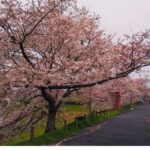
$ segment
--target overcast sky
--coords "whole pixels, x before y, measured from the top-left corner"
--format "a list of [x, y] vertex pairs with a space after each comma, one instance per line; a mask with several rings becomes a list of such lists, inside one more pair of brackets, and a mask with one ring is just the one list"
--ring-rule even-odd
[[103, 29], [104, 28], [110, 33], [117, 33], [118, 35], [119, 36], [125, 33], [128, 33], [140, 31], [145, 29], [146, 28], [150, 28], [150, 0], [77, 0], [79, 5], [83, 5], [90, 9], [93, 12], [95, 12], [101, 16], [101, 21]]

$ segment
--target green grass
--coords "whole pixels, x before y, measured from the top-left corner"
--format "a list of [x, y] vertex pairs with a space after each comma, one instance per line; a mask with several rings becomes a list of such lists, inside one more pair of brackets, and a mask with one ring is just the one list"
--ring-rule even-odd
[[49, 145], [55, 142], [57, 142], [69, 137], [70, 137], [76, 134], [84, 128], [92, 126], [98, 122], [103, 121], [114, 116], [124, 112], [128, 110], [132, 107], [135, 107], [135, 105], [130, 105], [122, 107], [120, 110], [114, 110], [97, 114], [98, 115], [92, 115], [87, 117], [85, 120], [76, 122], [74, 120], [75, 115], [78, 116], [89, 113], [88, 112], [88, 106], [86, 105], [65, 105], [64, 107], [64, 111], [66, 111], [68, 115], [68, 120], [67, 129], [65, 129], [63, 128], [63, 124], [61, 120], [57, 120], [56, 123], [56, 129], [52, 134], [48, 135], [44, 135], [45, 121], [42, 121], [35, 129], [35, 135], [34, 142], [31, 143], [29, 139], [30, 138], [30, 134], [29, 130], [23, 132], [19, 134], [18, 134], [10, 140], [5, 142], [5, 145]]
[[66, 111], [71, 113], [72, 112], [79, 111], [86, 112], [87, 110], [87, 105], [76, 105], [66, 104], [68, 105], [64, 105], [64, 110], [66, 110]]
[[12, 145], [49, 145], [55, 142], [58, 142], [64, 139], [65, 138], [67, 138], [74, 135], [78, 132], [87, 127], [89, 127], [100, 121], [104, 121], [106, 119], [119, 114], [119, 111], [113, 111], [111, 112], [105, 113], [94, 116], [88, 117], [84, 120], [82, 121], [74, 122], [68, 125], [67, 129], [62, 128], [60, 129], [56, 129], [52, 134], [48, 135], [43, 135], [35, 137], [34, 142], [32, 143], [28, 140], [18, 143]]
[[[62, 112], [63, 111], [63, 113], [67, 113], [67, 123], [68, 125], [74, 122], [75, 115], [76, 116], [80, 116], [88, 113], [88, 105], [75, 105], [65, 104], [67, 105], [63, 105], [61, 109], [63, 110], [60, 113], [59, 111], [60, 115]], [[15, 145], [19, 143], [21, 143], [25, 141], [28, 141], [30, 137], [30, 132], [31, 131], [27, 130], [23, 132], [18, 134], [12, 138], [8, 140], [7, 139], [4, 143], [4, 145]], [[37, 139], [37, 144], [39, 140], [39, 138], [40, 136], [43, 140], [43, 136], [45, 137], [44, 139], [46, 138], [45, 135], [43, 135], [46, 124], [46, 119], [44, 119], [36, 126], [35, 130], [35, 134], [34, 136], [36, 141]], [[60, 117], [57, 117], [56, 124], [56, 126], [57, 130], [55, 130], [61, 132], [59, 131], [63, 130], [63, 125], [64, 127], [63, 121], [62, 119], [57, 119]]]

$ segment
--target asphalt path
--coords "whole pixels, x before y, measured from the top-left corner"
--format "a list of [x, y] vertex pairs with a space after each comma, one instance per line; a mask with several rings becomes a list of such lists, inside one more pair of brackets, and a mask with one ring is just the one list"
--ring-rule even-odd
[[141, 105], [140, 105], [135, 108], [130, 110], [127, 112], [117, 116], [111, 118], [102, 123], [100, 123], [96, 125], [91, 128], [89, 128], [75, 136], [69, 139], [64, 140], [64, 141], [57, 144], [57, 145], [64, 146], [149, 146], [150, 144], [150, 104], [146, 103]]

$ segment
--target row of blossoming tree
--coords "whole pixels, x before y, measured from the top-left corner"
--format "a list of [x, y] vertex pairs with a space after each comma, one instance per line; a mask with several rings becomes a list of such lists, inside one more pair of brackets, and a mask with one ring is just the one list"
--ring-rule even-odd
[[[127, 76], [132, 72], [143, 67], [150, 65], [150, 37], [149, 30], [137, 33], [131, 36], [126, 35], [124, 39], [114, 43], [111, 36], [105, 34], [104, 30], [101, 29], [99, 16], [90, 14], [86, 8], [78, 8], [76, 0], [29, 0], [25, 5], [18, 0], [2, 0], [0, 4], [0, 83], [1, 111], [3, 108], [3, 114], [7, 114], [7, 118], [3, 122], [0, 128], [1, 129], [15, 125], [15, 130], [23, 129], [29, 125], [36, 123], [43, 117], [45, 110], [47, 113], [47, 121], [45, 133], [50, 133], [54, 130], [56, 114], [64, 99], [75, 92], [85, 91], [85, 93], [88, 93], [88, 88], [92, 88], [95, 95], [99, 94], [99, 100], [103, 95], [101, 90], [107, 93], [112, 85], [120, 81], [122, 85], [123, 85], [125, 81], [116, 80]], [[122, 87], [122, 92], [126, 90], [132, 91], [130, 95], [127, 91], [126, 99], [133, 95], [137, 85], [132, 89], [135, 86], [130, 85], [130, 89], [128, 88], [128, 84]], [[22, 119], [24, 124], [26, 119], [26, 125], [19, 124], [18, 121]]]
[[[134, 79], [127, 77], [123, 79], [122, 79], [115, 80], [108, 82], [105, 84], [92, 87], [86, 89], [82, 89], [79, 91], [71, 95], [76, 96], [80, 97], [79, 98], [79, 102], [82, 103], [89, 103], [90, 107], [94, 107], [89, 109], [92, 109], [98, 112], [106, 110], [113, 109], [116, 107], [115, 104], [115, 92], [119, 93], [120, 97], [120, 106], [131, 104], [138, 102], [140, 102], [142, 99], [143, 101], [142, 96], [147, 95], [149, 92], [149, 88], [144, 84], [148, 81], [147, 80], [139, 79]], [[90, 114], [92, 111], [93, 110], [89, 110]]]

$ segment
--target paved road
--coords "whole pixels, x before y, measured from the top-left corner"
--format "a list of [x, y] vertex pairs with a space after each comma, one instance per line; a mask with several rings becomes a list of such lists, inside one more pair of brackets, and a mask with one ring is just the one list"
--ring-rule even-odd
[[115, 146], [128, 145], [132, 146], [133, 145], [150, 145], [150, 104], [143, 104], [139, 106], [138, 106], [134, 109], [127, 112], [118, 116], [112, 117], [114, 118], [109, 119], [103, 123], [101, 123], [74, 137], [59, 144], [59, 145], [72, 146], [109, 146], [113, 145]]

